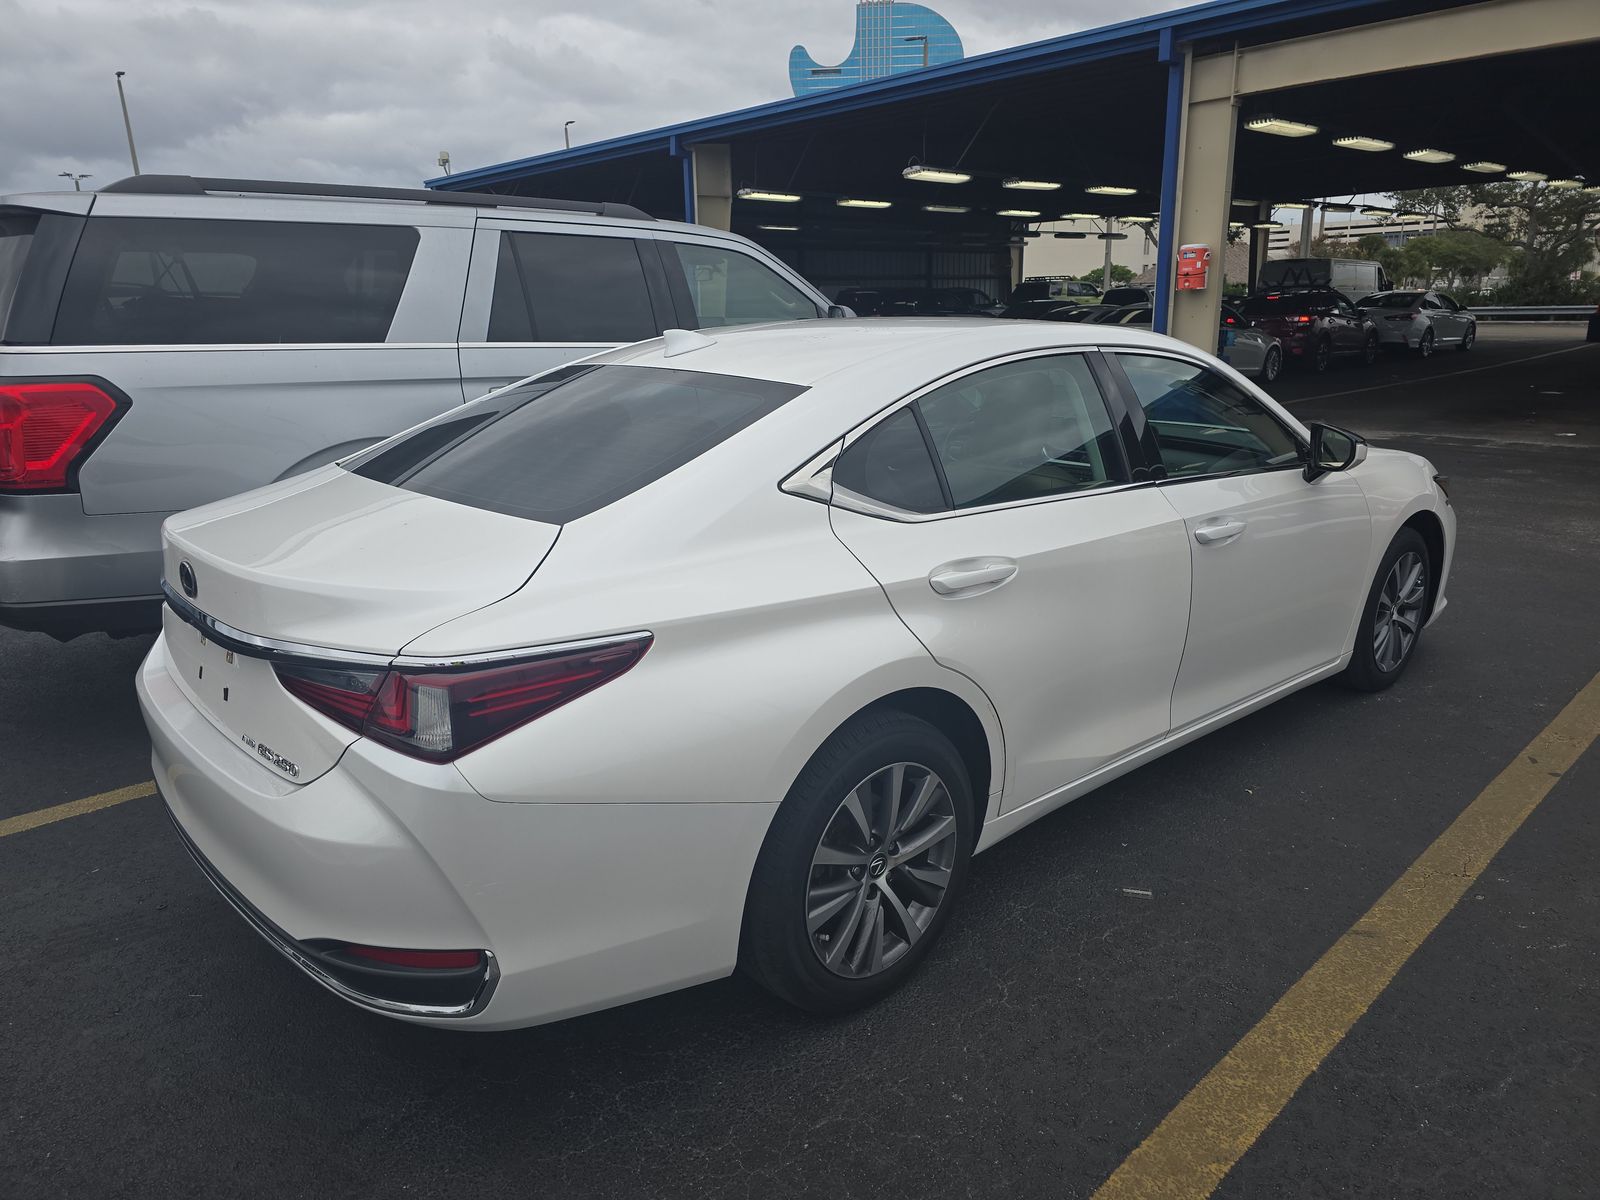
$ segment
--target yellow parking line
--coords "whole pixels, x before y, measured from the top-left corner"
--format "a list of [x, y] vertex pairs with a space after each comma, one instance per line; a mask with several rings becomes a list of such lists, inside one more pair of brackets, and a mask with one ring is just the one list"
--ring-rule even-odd
[[147, 782], [110, 791], [9, 818], [0, 821], [0, 838], [23, 832], [65, 819], [97, 811], [132, 800], [153, 795], [156, 790], [155, 783]]
[[1320, 958], [1133, 1152], [1094, 1194], [1094, 1200], [1199, 1200], [1210, 1194], [1361, 1016], [1568, 769], [1600, 735], [1600, 678], [1598, 674], [1515, 759], [1499, 774], [1351, 929]]

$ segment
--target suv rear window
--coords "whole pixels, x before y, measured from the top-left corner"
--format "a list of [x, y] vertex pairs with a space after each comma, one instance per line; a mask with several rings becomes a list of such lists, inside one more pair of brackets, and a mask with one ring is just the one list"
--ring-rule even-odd
[[418, 243], [418, 231], [410, 227], [225, 220], [93, 217], [88, 221], [68, 277], [51, 340], [54, 345], [127, 345], [325, 343], [374, 343], [386, 340]]
[[0, 332], [4, 331], [8, 315], [21, 278], [23, 263], [27, 255], [38, 219], [36, 214], [0, 214]]
[[[681, 467], [806, 390], [800, 385], [690, 371], [614, 365], [575, 365], [484, 398], [344, 462], [345, 468], [368, 478], [452, 502], [552, 524], [562, 524], [601, 509]], [[422, 454], [409, 447], [421, 440]]]

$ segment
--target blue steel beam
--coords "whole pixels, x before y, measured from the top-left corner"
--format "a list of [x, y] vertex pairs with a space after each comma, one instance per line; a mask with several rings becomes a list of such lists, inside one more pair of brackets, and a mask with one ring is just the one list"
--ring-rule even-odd
[[[1161, 31], [1159, 50], [1160, 60], [1168, 65], [1168, 70], [1158, 236], [1156, 285], [1152, 321], [1154, 332], [1165, 334], [1169, 331], [1173, 289], [1173, 279], [1177, 249], [1175, 245], [1179, 160], [1184, 128], [1184, 112], [1183, 99], [1185, 68], [1183, 51], [1177, 46], [1173, 30], [1169, 27]], [[1216, 250], [1219, 273], [1221, 268], [1222, 248]]]

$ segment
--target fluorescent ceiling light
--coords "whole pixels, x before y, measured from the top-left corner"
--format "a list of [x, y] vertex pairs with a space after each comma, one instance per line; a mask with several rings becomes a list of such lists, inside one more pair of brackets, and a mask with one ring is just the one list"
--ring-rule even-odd
[[1319, 126], [1266, 115], [1248, 120], [1245, 127], [1251, 131], [1290, 137], [1303, 137], [1315, 134], [1319, 131]]
[[1239, 198], [1235, 198], [1231, 200], [1231, 206], [1242, 207], [1255, 207], [1259, 202], [1254, 200]]
[[903, 169], [903, 178], [908, 180], [950, 184], [963, 184], [971, 181], [972, 176], [965, 172], [922, 165], [913, 165]]
[[1089, 235], [1085, 232], [1063, 231], [1058, 231], [1053, 234], [1054, 237], [1060, 239], [1086, 239]]
[[1251, 227], [1256, 229], [1271, 230], [1281, 230], [1288, 227], [1280, 223], [1272, 221], [1264, 221], [1252, 223]]
[[1571, 190], [1583, 187], [1583, 181], [1575, 179], [1556, 179], [1548, 181], [1547, 185], [1550, 189], [1561, 190]]
[[1016, 218], [1037, 218], [1041, 216], [1040, 211], [1019, 209], [1003, 209], [997, 211], [997, 215]]
[[1244, 222], [1230, 221], [1228, 227], [1235, 230], [1241, 230], [1247, 227]]
[[892, 202], [881, 200], [854, 198], [841, 198], [835, 201], [838, 207], [870, 209], [886, 209], [892, 206]]
[[1531, 170], [1508, 171], [1507, 178], [1521, 182], [1537, 182], [1546, 180], [1548, 176], [1544, 173]]
[[764, 190], [752, 188], [740, 188], [736, 194], [739, 199], [783, 203], [797, 203], [803, 198], [797, 194]]
[[1416, 221], [1422, 221], [1433, 219], [1433, 214], [1424, 212], [1414, 211], [1402, 211], [1395, 214], [1397, 220], [1409, 222]]
[[799, 227], [791, 225], [760, 224], [756, 227], [760, 230], [780, 232], [798, 232]]
[[1600, 194], [1600, 185], [1590, 185], [1583, 188], [1584, 193], [1592, 195]]
[[1392, 211], [1386, 208], [1372, 206], [1367, 207], [1363, 207], [1360, 211], [1362, 215], [1372, 219], [1386, 219], [1393, 215]]
[[1477, 161], [1463, 164], [1462, 169], [1478, 173], [1490, 174], [1503, 172], [1507, 169], [1504, 164], [1488, 161]]
[[1424, 148], [1406, 152], [1402, 155], [1405, 159], [1420, 162], [1434, 164], [1448, 163], [1454, 160], [1456, 156], [1451, 153], [1436, 149]]
[[922, 211], [934, 213], [948, 213], [959, 214], [971, 212], [970, 206], [954, 205], [928, 204], [922, 206]]
[[1128, 235], [1124, 233], [1108, 232], [1102, 232], [1096, 235], [1099, 240], [1126, 240]]
[[1058, 219], [1066, 221], [1091, 220], [1097, 220], [1101, 219], [1100, 214], [1078, 212], [1062, 213]]
[[1313, 206], [1307, 202], [1292, 201], [1290, 202], [1277, 202], [1272, 206], [1276, 209], [1301, 210], [1308, 210]]
[[1320, 206], [1323, 212], [1342, 213], [1352, 213], [1358, 210], [1355, 204], [1332, 202], [1323, 202]]
[[1016, 178], [1008, 178], [1003, 181], [1002, 186], [1007, 189], [1041, 191], [1052, 191], [1060, 189], [1062, 185], [1057, 182]]
[[1146, 225], [1154, 223], [1156, 218], [1152, 216], [1128, 216], [1119, 219], [1125, 224], [1140, 225]]
[[1336, 147], [1369, 152], [1379, 152], [1392, 150], [1395, 143], [1381, 139], [1362, 135], [1349, 135], [1333, 139], [1333, 143]]
[[1090, 194], [1114, 196], [1131, 196], [1136, 195], [1138, 189], [1114, 185], [1096, 185], [1085, 188], [1085, 192]]

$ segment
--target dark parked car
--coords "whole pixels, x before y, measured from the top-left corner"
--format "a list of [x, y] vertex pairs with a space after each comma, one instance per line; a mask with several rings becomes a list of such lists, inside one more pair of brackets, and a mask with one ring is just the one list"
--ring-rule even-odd
[[1110, 306], [1123, 306], [1153, 304], [1153, 297], [1151, 291], [1144, 287], [1132, 286], [1114, 287], [1104, 292], [1101, 298], [1101, 303]]
[[884, 287], [880, 288], [844, 288], [835, 296], [835, 303], [848, 307], [859, 316], [890, 316], [995, 315], [1001, 308], [982, 289], [962, 287]]
[[1012, 304], [1035, 300], [1047, 300], [1074, 301], [1085, 304], [1100, 303], [1100, 288], [1091, 283], [1062, 276], [1036, 276], [1027, 278], [1013, 288], [1009, 299]]
[[1085, 307], [1075, 302], [1063, 299], [1039, 299], [1035, 300], [1012, 301], [999, 315], [1006, 319], [1047, 320], [1057, 320], [1066, 319], [1063, 315], [1073, 310]]
[[1290, 363], [1300, 363], [1319, 373], [1328, 369], [1337, 355], [1357, 355], [1368, 365], [1377, 360], [1380, 346], [1378, 328], [1371, 318], [1356, 308], [1342, 293], [1329, 289], [1311, 289], [1296, 291], [1271, 291], [1248, 297], [1239, 309], [1249, 326], [1279, 340]]

